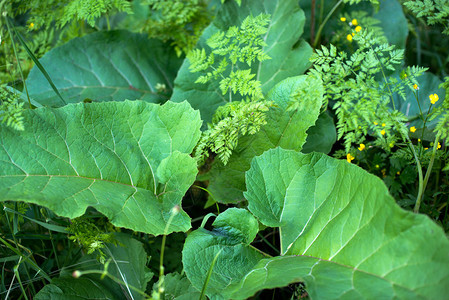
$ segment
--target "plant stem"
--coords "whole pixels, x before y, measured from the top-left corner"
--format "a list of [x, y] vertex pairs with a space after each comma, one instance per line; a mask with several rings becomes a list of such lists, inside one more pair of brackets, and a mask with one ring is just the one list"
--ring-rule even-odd
[[111, 30], [109, 16], [110, 15], [106, 15], [107, 29], [109, 32]]
[[279, 249], [278, 249], [263, 236], [262, 234], [258, 233], [257, 235], [271, 248], [278, 253], [280, 252]]
[[17, 52], [14, 39], [11, 28], [10, 27], [9, 21], [7, 16], [5, 16], [6, 23], [8, 30], [8, 32], [11, 38], [14, 54], [16, 58], [19, 69], [19, 71], [23, 84], [27, 97], [30, 109], [32, 108], [31, 102], [26, 83], [24, 78], [23, 73], [20, 62]]
[[423, 193], [423, 179], [422, 168], [420, 162], [413, 145], [410, 139], [407, 136], [407, 140], [409, 144], [409, 146], [413, 154], [415, 161], [417, 165], [418, 173], [418, 193], [417, 200], [415, 204], [414, 212], [417, 213], [419, 210], [419, 208]]
[[432, 171], [433, 164], [434, 162], [439, 140], [440, 135], [438, 134], [435, 139], [431, 158], [426, 173], [425, 177], [423, 181], [422, 191], [420, 195], [419, 193], [417, 199], [414, 209], [415, 214], [416, 213], [420, 213], [419, 212], [420, 205], [423, 197], [423, 194], [425, 190]]
[[396, 110], [394, 101], [393, 94], [390, 88], [388, 80], [385, 74], [383, 66], [381, 61], [378, 56], [374, 50], [372, 46], [370, 47], [374, 54], [380, 65], [381, 72], [384, 80], [389, 92], [391, 101], [393, 108], [393, 110]]
[[339, 0], [339, 2], [333, 7], [324, 20], [320, 25], [320, 26], [318, 29], [315, 39], [313, 43], [313, 49], [315, 49], [319, 40], [321, 33], [325, 25], [331, 16], [338, 7], [343, 1], [344, 0]]
[[207, 274], [206, 279], [203, 285], [199, 299], [201, 299], [199, 300], [205, 299], [206, 290], [211, 277], [214, 266], [215, 265], [218, 258], [221, 253], [222, 249], [220, 249], [215, 256], [210, 266]]
[[111, 279], [115, 282], [121, 285], [125, 285], [129, 286], [129, 288], [135, 291], [141, 295], [145, 297], [145, 299], [150, 299], [148, 295], [143, 291], [131, 285], [130, 285], [116, 277], [110, 274], [106, 271], [93, 270], [89, 270], [87, 271], [74, 271], [77, 273], [76, 277], [79, 277], [84, 275], [93, 274], [97, 274], [102, 275], [102, 279], [105, 276], [109, 277]]
[[315, 12], [316, 0], [311, 0], [311, 20], [310, 37], [310, 41], [312, 44], [314, 40], [315, 26]]

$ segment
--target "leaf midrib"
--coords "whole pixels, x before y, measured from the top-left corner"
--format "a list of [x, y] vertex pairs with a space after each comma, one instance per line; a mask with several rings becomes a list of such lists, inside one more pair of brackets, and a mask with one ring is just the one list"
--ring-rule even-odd
[[130, 184], [104, 179], [98, 178], [93, 178], [85, 176], [73, 175], [62, 175], [44, 174], [46, 175], [38, 174], [28, 174], [20, 175], [16, 174], [14, 175], [0, 175], [0, 178], [17, 177], [26, 177], [24, 178], [31, 177], [48, 177], [69, 178], [79, 178], [91, 180], [96, 181], [100, 181], [105, 182], [122, 185], [134, 188], [135, 189], [143, 189], [152, 192], [152, 191], [146, 188]]

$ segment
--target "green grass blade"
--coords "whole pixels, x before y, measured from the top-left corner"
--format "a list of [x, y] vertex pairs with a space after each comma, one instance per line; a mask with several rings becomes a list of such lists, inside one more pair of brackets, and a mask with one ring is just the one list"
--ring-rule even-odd
[[67, 105], [67, 103], [61, 95], [56, 87], [53, 82], [49, 75], [46, 71], [45, 69], [39, 61], [34, 55], [28, 47], [25, 42], [21, 35], [18, 33], [14, 26], [12, 26], [12, 28], [17, 37], [19, 41], [26, 51], [30, 57], [42, 73], [54, 91], [65, 105]]
[[12, 213], [16, 216], [21, 216], [49, 230], [61, 233], [67, 234], [66, 227], [50, 224], [36, 220], [36, 219], [31, 218], [5, 206], [4, 211]]

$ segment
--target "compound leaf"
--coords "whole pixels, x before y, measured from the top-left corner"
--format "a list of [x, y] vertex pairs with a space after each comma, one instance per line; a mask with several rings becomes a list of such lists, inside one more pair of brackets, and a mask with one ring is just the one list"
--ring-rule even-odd
[[[291, 0], [266, 0], [262, 1], [242, 1], [241, 7], [233, 1], [226, 1], [219, 10], [214, 21], [203, 33], [198, 44], [199, 48], [204, 48], [211, 52], [206, 43], [207, 39], [220, 30], [225, 31], [234, 26], [239, 26], [248, 15], [257, 16], [262, 13], [271, 15], [271, 21], [264, 39], [267, 45], [262, 49], [271, 59], [263, 61], [257, 64], [253, 64], [252, 73], [256, 75], [255, 79], [260, 81], [262, 85], [262, 90], [265, 94], [276, 84], [285, 78], [302, 74], [310, 65], [308, 60], [312, 52], [311, 47], [304, 41], [299, 39], [302, 33], [305, 20], [304, 13], [300, 8], [297, 1]], [[200, 110], [202, 118], [205, 122], [210, 122], [217, 107], [230, 101], [222, 95], [217, 81], [207, 84], [195, 83], [199, 73], [191, 73], [189, 69], [190, 62], [186, 59], [180, 69], [175, 82], [175, 86], [171, 100], [175, 102], [180, 102], [186, 100], [196, 109]]]

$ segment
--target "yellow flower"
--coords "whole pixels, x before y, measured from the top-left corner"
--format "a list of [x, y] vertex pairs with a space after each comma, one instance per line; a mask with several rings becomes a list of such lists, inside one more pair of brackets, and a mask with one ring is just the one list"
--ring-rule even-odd
[[378, 170], [380, 167], [377, 163], [375, 166]]
[[349, 152], [347, 155], [347, 160], [350, 164], [351, 162], [351, 161], [355, 159], [355, 157], [353, 157]]
[[349, 40], [351, 43], [353, 38], [351, 34], [348, 34], [346, 38], [347, 38], [348, 42]]
[[378, 123], [376, 122], [374, 122], [374, 125], [378, 125]]
[[30, 23], [29, 26], [30, 29], [34, 28], [34, 23]]
[[360, 144], [359, 148], [358, 146], [359, 151], [362, 151], [366, 148], [364, 144], [362, 144], [364, 143]]
[[441, 147], [440, 141], [439, 143], [438, 141], [437, 149], [440, 149]]
[[343, 22], [347, 21], [346, 20], [346, 18], [344, 17], [342, 17], [339, 19]]
[[414, 133], [415, 131], [416, 133], [416, 128], [417, 127], [414, 126], [410, 127], [410, 132]]
[[381, 130], [381, 133], [380, 131], [381, 135], [385, 135], [386, 131], [385, 133], [385, 130]]
[[395, 174], [400, 175], [400, 171], [396, 171], [398, 172]]
[[353, 19], [351, 22], [352, 25], [354, 26], [358, 25], [358, 23], [356, 19]]
[[432, 94], [434, 95], [430, 95], [429, 97], [431, 104], [435, 104], [439, 99], [438, 95], [436, 94]]
[[421, 139], [418, 139], [418, 142], [421, 142]]
[[357, 26], [355, 29], [356, 32], [360, 32], [362, 28], [361, 26]]
[[424, 150], [428, 150], [428, 147], [425, 147]]
[[382, 123], [382, 127], [385, 127], [387, 125], [384, 123]]
[[419, 88], [417, 84], [414, 84], [413, 87], [415, 90], [419, 90]]

